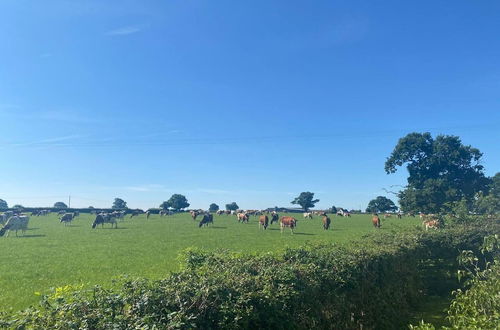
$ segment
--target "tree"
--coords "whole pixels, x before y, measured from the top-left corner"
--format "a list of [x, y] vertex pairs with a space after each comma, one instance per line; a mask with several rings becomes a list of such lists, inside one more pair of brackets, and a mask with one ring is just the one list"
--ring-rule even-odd
[[127, 209], [127, 204], [123, 199], [119, 198], [115, 198], [114, 203], [113, 201], [112, 209]]
[[479, 191], [486, 191], [490, 179], [485, 177], [483, 167], [480, 163], [482, 154], [478, 149], [463, 145], [458, 136], [438, 135], [434, 140], [430, 133], [410, 133], [399, 140], [393, 151], [385, 164], [385, 170], [387, 174], [395, 173], [398, 167], [405, 165], [409, 174], [406, 187], [397, 194], [401, 208], [406, 212], [415, 212], [436, 213], [447, 210], [447, 205], [465, 199], [471, 204], [474, 197]]
[[186, 208], [190, 205], [187, 201], [186, 197], [184, 195], [178, 194], [173, 194], [168, 201], [163, 202], [160, 206], [160, 208], [165, 209], [171, 208], [177, 211]]
[[62, 209], [66, 209], [67, 207], [67, 205], [63, 202], [56, 202], [53, 207], [55, 208]]
[[482, 191], [477, 194], [474, 203], [474, 212], [482, 214], [492, 215], [500, 213], [500, 172], [495, 174], [491, 179], [488, 188], [487, 193], [482, 192]]
[[17, 204], [12, 207], [15, 209], [24, 209], [24, 206], [20, 205], [21, 204]]
[[314, 207], [317, 202], [318, 204], [319, 200], [320, 199], [313, 199], [314, 197], [314, 193], [308, 192], [303, 192], [290, 203], [292, 204], [297, 204], [301, 206], [305, 211], [308, 211], [308, 209]]
[[211, 204], [210, 204], [209, 208], [209, 212], [215, 212], [219, 210], [219, 206], [217, 204], [213, 203]]
[[7, 209], [8, 207], [8, 205], [6, 201], [2, 199], [0, 199], [0, 209]]
[[373, 213], [380, 213], [396, 211], [398, 209], [397, 208], [393, 201], [383, 196], [379, 196], [374, 199], [370, 201], [367, 208], [366, 207], [366, 212]]
[[235, 202], [233, 202], [229, 204], [226, 204], [226, 210], [235, 211], [239, 209], [239, 207], [237, 203]]
[[331, 209], [331, 213], [336, 214], [337, 212], [337, 208], [334, 206], [332, 206]]

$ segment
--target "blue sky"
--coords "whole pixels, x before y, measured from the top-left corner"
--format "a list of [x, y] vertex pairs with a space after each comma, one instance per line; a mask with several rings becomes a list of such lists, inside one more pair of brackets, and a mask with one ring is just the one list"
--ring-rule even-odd
[[156, 207], [174, 193], [185, 194], [193, 207], [206, 208], [213, 201], [221, 206], [234, 200], [243, 208], [286, 206], [302, 191], [313, 191], [320, 200], [318, 207], [339, 206], [364, 209], [369, 200], [406, 182], [406, 170], [387, 176], [382, 166], [399, 138], [412, 131], [459, 135], [465, 143], [481, 149], [488, 176], [500, 170], [499, 144], [500, 140], [500, 3], [496, 1], [239, 1], [155, 1], [49, 0], [43, 1], [1, 0], [0, 9], [0, 197], [11, 205], [46, 206], [72, 195], [73, 207], [109, 207], [116, 196], [125, 199], [131, 207]]

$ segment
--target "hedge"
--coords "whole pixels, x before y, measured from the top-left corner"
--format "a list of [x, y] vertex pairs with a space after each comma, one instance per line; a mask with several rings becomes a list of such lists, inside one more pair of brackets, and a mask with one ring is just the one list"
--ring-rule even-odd
[[402, 233], [378, 233], [367, 236], [348, 247], [331, 244], [311, 244], [300, 248], [286, 249], [285, 253], [252, 255], [231, 253], [227, 251], [206, 252], [195, 249], [186, 250], [181, 256], [182, 270], [160, 280], [124, 279], [112, 288], [95, 287], [91, 289], [64, 287], [43, 298], [40, 306], [10, 315], [0, 315], [0, 327], [46, 329], [108, 329], [153, 328], [178, 329], [197, 328], [240, 329], [244, 328], [281, 329], [321, 328], [328, 329], [400, 329], [405, 327], [412, 311], [419, 304], [426, 289], [426, 275], [420, 265], [429, 260], [455, 260], [461, 249], [479, 250], [484, 236], [499, 229], [492, 223], [486, 226], [461, 227], [426, 233], [421, 230]]

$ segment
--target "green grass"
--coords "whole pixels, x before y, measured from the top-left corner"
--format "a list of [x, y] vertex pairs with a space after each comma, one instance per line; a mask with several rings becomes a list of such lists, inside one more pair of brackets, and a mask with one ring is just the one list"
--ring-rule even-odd
[[[34, 292], [46, 293], [53, 287], [81, 284], [86, 285], [109, 285], [112, 279], [124, 274], [134, 277], [162, 278], [179, 267], [177, 260], [178, 253], [187, 247], [196, 247], [209, 250], [223, 248], [237, 252], [275, 252], [287, 247], [296, 247], [311, 241], [320, 241], [348, 243], [360, 238], [365, 234], [376, 231], [371, 225], [371, 215], [355, 215], [350, 218], [332, 217], [332, 229], [324, 232], [319, 216], [311, 220], [302, 220], [302, 215], [294, 214], [299, 221], [294, 236], [287, 229], [282, 235], [276, 222], [266, 231], [258, 229], [257, 219], [252, 216], [249, 224], [239, 224], [234, 216], [214, 216], [214, 225], [207, 228], [198, 228], [198, 222], [193, 221], [188, 213], [161, 218], [157, 215], [152, 215], [148, 221], [144, 215], [131, 219], [127, 218], [118, 224], [118, 229], [111, 229], [108, 224], [103, 228], [91, 229], [92, 216], [83, 214], [67, 227], [59, 223], [56, 214], [43, 217], [31, 217], [28, 231], [25, 236], [16, 237], [14, 232], [8, 237], [0, 237], [0, 310], [12, 309], [16, 310], [36, 304], [40, 299]], [[383, 220], [380, 231], [401, 230], [421, 224], [418, 218], [391, 219]]]

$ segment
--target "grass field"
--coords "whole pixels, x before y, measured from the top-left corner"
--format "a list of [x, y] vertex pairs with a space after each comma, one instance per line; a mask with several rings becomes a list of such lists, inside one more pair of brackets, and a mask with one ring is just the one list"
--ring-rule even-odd
[[[31, 217], [28, 231], [25, 236], [16, 237], [14, 233], [10, 233], [9, 237], [0, 237], [0, 310], [24, 308], [37, 303], [39, 299], [35, 292], [46, 293], [50, 288], [71, 284], [93, 285], [98, 284], [108, 285], [112, 279], [124, 274], [134, 277], [162, 278], [179, 266], [177, 259], [179, 252], [188, 247], [198, 247], [204, 249], [224, 248], [238, 252], [259, 252], [278, 251], [286, 247], [293, 247], [302, 245], [309, 241], [317, 241], [349, 243], [377, 229], [373, 228], [370, 215], [354, 215], [350, 218], [332, 217], [332, 229], [324, 231], [319, 217], [309, 220], [302, 219], [302, 215], [294, 215], [299, 221], [294, 236], [287, 230], [281, 235], [278, 224], [274, 224], [266, 231], [258, 230], [257, 218], [252, 216], [249, 224], [239, 224], [234, 216], [214, 216], [214, 225], [207, 228], [198, 228], [198, 222], [194, 222], [187, 213], [161, 218], [157, 215], [152, 215], [147, 221], [144, 215], [131, 219], [127, 218], [118, 224], [118, 229], [111, 229], [108, 224], [103, 228], [91, 229], [92, 216], [83, 214], [75, 220], [71, 226], [65, 226], [59, 222], [55, 214], [42, 217]], [[421, 224], [418, 218], [391, 219], [383, 220], [380, 231], [399, 230]]]

